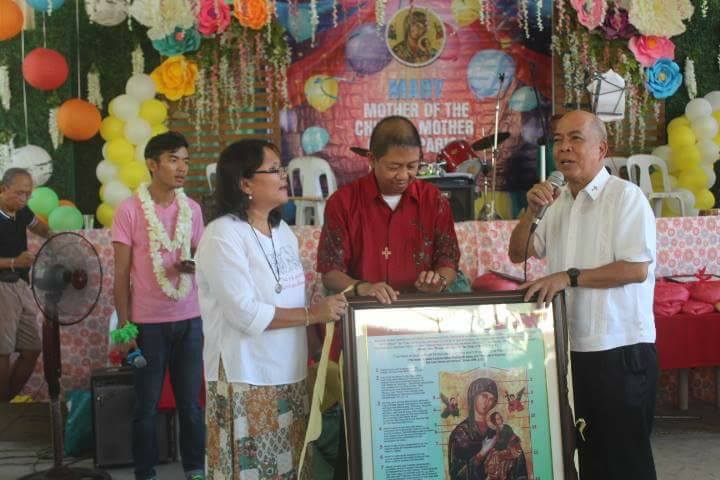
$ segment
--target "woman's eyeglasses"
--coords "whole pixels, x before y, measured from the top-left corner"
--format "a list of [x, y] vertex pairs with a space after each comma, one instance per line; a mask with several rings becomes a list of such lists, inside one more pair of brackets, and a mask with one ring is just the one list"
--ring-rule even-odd
[[282, 177], [287, 176], [288, 172], [287, 167], [278, 167], [280, 168], [276, 168], [265, 170], [257, 170], [253, 173], [258, 174], [276, 174]]

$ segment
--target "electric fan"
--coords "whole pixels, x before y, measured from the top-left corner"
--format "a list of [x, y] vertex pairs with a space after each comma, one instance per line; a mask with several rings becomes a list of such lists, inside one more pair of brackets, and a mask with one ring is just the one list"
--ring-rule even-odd
[[54, 465], [50, 470], [24, 476], [21, 480], [49, 479], [66, 480], [80, 480], [111, 479], [110, 474], [97, 470], [63, 466], [63, 431], [60, 398], [61, 359], [60, 348], [60, 325], [73, 325], [83, 320], [94, 308], [100, 295], [102, 282], [102, 269], [98, 255], [93, 245], [80, 235], [70, 232], [55, 235], [45, 242], [38, 252], [32, 267], [32, 289], [35, 300], [44, 316], [42, 349], [43, 353], [44, 375], [49, 392]]

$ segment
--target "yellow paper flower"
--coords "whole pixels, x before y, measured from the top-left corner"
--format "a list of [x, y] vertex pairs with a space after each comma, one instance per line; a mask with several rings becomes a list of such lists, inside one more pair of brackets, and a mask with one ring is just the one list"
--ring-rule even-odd
[[196, 63], [188, 60], [182, 55], [176, 55], [169, 58], [154, 70], [150, 75], [157, 87], [157, 91], [163, 94], [170, 100], [174, 101], [179, 99], [184, 96], [191, 96], [196, 92], [195, 85], [198, 72], [198, 68]]
[[234, 15], [242, 26], [256, 30], [263, 28], [267, 24], [270, 19], [270, 12], [267, 0], [234, 0]]

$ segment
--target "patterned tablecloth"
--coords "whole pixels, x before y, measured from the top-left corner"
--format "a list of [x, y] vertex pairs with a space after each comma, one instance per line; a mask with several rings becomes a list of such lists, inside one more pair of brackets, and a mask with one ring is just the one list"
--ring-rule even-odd
[[[62, 383], [65, 389], [89, 388], [90, 373], [94, 369], [106, 366], [108, 362], [108, 320], [114, 310], [112, 292], [114, 270], [113, 253], [109, 229], [80, 232], [95, 246], [101, 259], [104, 273], [102, 291], [98, 304], [84, 321], [76, 325], [61, 328], [62, 356]], [[663, 218], [657, 220], [658, 241], [658, 261], [656, 276], [693, 273], [705, 266], [709, 273], [720, 273], [720, 217], [695, 217], [691, 218]], [[511, 264], [507, 255], [507, 247], [514, 222], [510, 221], [490, 222], [462, 222], [455, 225], [462, 253], [461, 270], [471, 279], [489, 270], [493, 270], [522, 277], [522, 266]], [[299, 239], [301, 260], [306, 273], [307, 297], [317, 297], [321, 292], [319, 276], [315, 271], [317, 249], [320, 231], [318, 227], [310, 226], [292, 227]], [[34, 374], [22, 393], [28, 395], [37, 400], [47, 399], [47, 391], [42, 375], [42, 361], [37, 364]], [[528, 278], [536, 278], [544, 273], [545, 265], [542, 261], [530, 260], [528, 268]], [[708, 385], [702, 380], [701, 392], [694, 394], [704, 397], [711, 394], [714, 385]], [[39, 238], [33, 236], [30, 240], [30, 249], [37, 252], [41, 242]], [[672, 386], [673, 378], [665, 378], [666, 382]]]

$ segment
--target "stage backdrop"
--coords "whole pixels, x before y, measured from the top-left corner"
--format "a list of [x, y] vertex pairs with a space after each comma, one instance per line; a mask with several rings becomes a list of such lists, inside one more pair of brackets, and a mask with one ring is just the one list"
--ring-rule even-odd
[[[329, 161], [341, 186], [368, 171], [367, 161], [349, 150], [351, 146], [368, 147], [372, 127], [384, 116], [398, 114], [411, 118], [420, 129], [426, 158], [432, 160], [440, 149], [452, 140], [461, 139], [471, 142], [493, 132], [496, 97], [501, 98], [500, 131], [510, 133], [509, 139], [502, 143], [498, 165], [498, 189], [513, 191], [527, 190], [536, 176], [537, 140], [542, 134], [540, 115], [546, 123], [551, 101], [550, 0], [522, 2], [511, 0], [486, 1], [482, 12], [478, 0], [429, 0], [413, 2], [390, 0], [385, 3], [385, 27], [377, 28], [375, 2], [356, 0], [338, 0], [334, 10], [332, 0], [317, 0], [318, 28], [313, 41], [311, 24], [313, 13], [308, 3], [277, 1], [279, 18], [289, 31], [293, 54], [293, 62], [288, 74], [290, 105], [281, 115], [284, 161], [303, 155], [319, 156]], [[518, 11], [518, 4], [528, 5], [527, 12]], [[504, 83], [500, 84], [499, 73], [504, 73]]]

